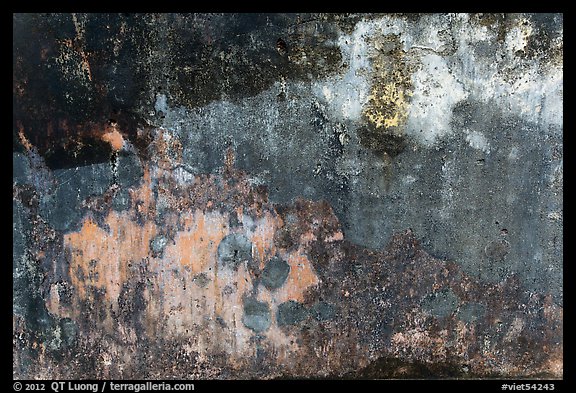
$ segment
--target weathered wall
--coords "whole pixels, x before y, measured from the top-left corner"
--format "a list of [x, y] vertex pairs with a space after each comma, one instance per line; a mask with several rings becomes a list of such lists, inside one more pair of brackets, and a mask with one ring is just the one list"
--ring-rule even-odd
[[16, 378], [79, 378], [480, 377], [498, 376], [562, 377], [562, 229], [563, 19], [561, 14], [344, 14], [198, 14], [17, 14], [13, 16], [13, 355], [13, 373]]

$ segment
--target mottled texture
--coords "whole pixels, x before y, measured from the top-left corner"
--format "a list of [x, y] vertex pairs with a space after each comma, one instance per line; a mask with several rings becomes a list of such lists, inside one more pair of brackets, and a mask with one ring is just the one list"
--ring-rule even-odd
[[562, 378], [563, 374], [563, 15], [553, 14], [13, 14], [13, 374], [15, 378], [75, 379], [256, 378]]

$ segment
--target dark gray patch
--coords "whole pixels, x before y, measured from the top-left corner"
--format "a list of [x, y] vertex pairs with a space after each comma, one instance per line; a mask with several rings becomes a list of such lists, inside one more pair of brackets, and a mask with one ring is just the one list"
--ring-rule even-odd
[[199, 274], [193, 277], [192, 281], [197, 285], [202, 288], [204, 288], [208, 285], [211, 280], [206, 273], [199, 273]]
[[290, 300], [283, 303], [278, 306], [277, 315], [277, 322], [279, 326], [294, 325], [298, 324], [306, 319], [308, 313], [306, 309], [301, 302]]
[[69, 318], [63, 318], [59, 320], [59, 325], [61, 330], [60, 337], [62, 341], [62, 345], [65, 347], [70, 347], [74, 345], [77, 339], [78, 330], [76, 325], [74, 321]]
[[252, 258], [252, 244], [246, 236], [239, 234], [230, 234], [221, 241], [218, 247], [218, 256], [219, 260], [224, 266], [231, 267], [236, 270], [239, 264], [245, 261], [249, 262]]
[[41, 214], [56, 230], [69, 231], [78, 230], [82, 218], [88, 210], [80, 204], [89, 196], [100, 195], [104, 193], [112, 183], [112, 171], [109, 163], [101, 163], [75, 168], [58, 170], [54, 171], [57, 186], [53, 195], [42, 197], [40, 205]]
[[462, 305], [459, 310], [457, 315], [459, 319], [465, 322], [469, 323], [473, 323], [483, 318], [486, 312], [486, 306], [480, 303], [473, 302], [469, 302]]
[[117, 192], [112, 199], [112, 209], [119, 212], [126, 210], [130, 208], [131, 199], [129, 190], [126, 188], [120, 188]]
[[449, 316], [456, 310], [458, 306], [459, 300], [452, 290], [448, 289], [432, 294], [427, 296], [422, 302], [422, 306], [425, 311], [435, 316], [440, 318]]
[[165, 246], [168, 244], [168, 239], [164, 236], [160, 234], [160, 235], [155, 236], [150, 242], [150, 250], [151, 252], [153, 257], [161, 257], [163, 254]]
[[243, 225], [242, 224], [239, 220], [238, 217], [238, 216], [236, 211], [233, 211], [229, 213], [229, 224], [230, 228], [235, 228]]
[[290, 266], [287, 262], [276, 256], [268, 262], [262, 272], [261, 277], [262, 283], [267, 289], [272, 290], [276, 289], [282, 286], [286, 280], [289, 274], [290, 270]]
[[271, 324], [271, 314], [269, 304], [264, 302], [261, 302], [253, 298], [248, 298], [244, 300], [244, 314], [242, 318], [243, 324], [248, 328], [258, 333], [267, 330]]
[[13, 314], [25, 315], [25, 303], [30, 290], [29, 286], [28, 273], [26, 266], [26, 237], [24, 233], [24, 226], [26, 222], [24, 207], [18, 201], [13, 201]]
[[119, 188], [112, 198], [112, 209], [120, 212], [130, 208], [131, 200], [129, 188], [136, 186], [140, 183], [143, 177], [143, 169], [140, 160], [136, 154], [122, 152], [117, 156], [115, 164], [115, 170], [113, 174], [114, 178], [114, 183], [120, 186]]
[[24, 154], [18, 153], [13, 153], [13, 183], [18, 184], [24, 184], [29, 183], [30, 171], [30, 166], [28, 160]]
[[21, 203], [13, 200], [13, 266], [14, 272], [20, 264], [21, 259], [25, 254], [26, 238], [23, 232], [23, 222], [25, 218], [24, 213], [24, 209]]
[[222, 328], [226, 328], [227, 326], [227, 325], [223, 318], [219, 316], [216, 317], [216, 321]]
[[559, 48], [552, 44], [554, 40], [562, 36], [563, 14], [538, 13], [528, 15], [534, 27], [531, 34], [527, 37], [527, 44], [524, 52], [529, 59], [536, 58], [547, 60], [555, 58], [562, 59], [563, 55], [563, 47]]
[[310, 311], [312, 316], [319, 321], [326, 321], [334, 319], [336, 315], [336, 310], [335, 306], [331, 304], [324, 301], [319, 301], [313, 305]]
[[230, 285], [226, 285], [222, 290], [222, 294], [226, 296], [228, 296], [236, 292], [236, 291], [235, 287]]

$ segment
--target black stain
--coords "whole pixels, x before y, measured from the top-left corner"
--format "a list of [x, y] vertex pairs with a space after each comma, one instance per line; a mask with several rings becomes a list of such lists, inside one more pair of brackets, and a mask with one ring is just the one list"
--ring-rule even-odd
[[[122, 133], [139, 148], [137, 128], [146, 124], [135, 109], [146, 91], [147, 82], [137, 60], [139, 48], [134, 41], [144, 39], [139, 33], [145, 28], [137, 17], [129, 19], [113, 14], [75, 15], [86, 22], [84, 32], [76, 32], [72, 14], [13, 14], [13, 151], [24, 151], [22, 135], [45, 157], [48, 168], [57, 169], [108, 161], [111, 153], [109, 144], [99, 140], [98, 136], [112, 119]], [[111, 50], [115, 45], [119, 45], [118, 51]], [[121, 33], [121, 25], [127, 33]]]
[[[281, 77], [304, 80], [338, 72], [341, 60], [340, 50], [331, 40], [306, 38], [291, 30], [297, 16], [289, 14], [231, 14], [225, 15], [139, 14], [13, 14], [13, 151], [24, 151], [24, 144], [21, 134], [45, 157], [50, 168], [61, 168], [107, 161], [110, 155], [110, 147], [94, 140], [105, 126], [113, 123], [136, 148], [141, 156], [146, 156], [148, 116], [154, 105], [154, 98], [148, 93], [163, 88], [174, 106], [199, 107], [224, 97], [234, 100], [253, 96], [273, 85]], [[292, 49], [305, 53], [309, 61], [302, 64], [289, 59]], [[328, 30], [323, 35], [335, 38], [335, 32]], [[271, 42], [270, 36], [283, 37]]]
[[168, 242], [168, 240], [165, 236], [160, 234], [160, 235], [155, 236], [154, 238], [150, 240], [150, 247], [151, 255], [154, 257], [160, 257], [163, 255], [164, 249]]
[[367, 125], [363, 126], [358, 129], [358, 134], [360, 139], [360, 143], [365, 147], [380, 155], [385, 153], [391, 157], [395, 157], [401, 153], [406, 149], [407, 145], [406, 137], [400, 135], [396, 135], [391, 132], [382, 129], [368, 123]]

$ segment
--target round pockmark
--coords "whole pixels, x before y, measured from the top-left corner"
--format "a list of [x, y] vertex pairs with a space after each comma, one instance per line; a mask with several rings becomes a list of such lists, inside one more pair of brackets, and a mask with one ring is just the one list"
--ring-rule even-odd
[[257, 333], [263, 332], [269, 328], [271, 324], [271, 315], [269, 303], [259, 301], [254, 298], [246, 298], [244, 301], [244, 314], [242, 318], [242, 321], [245, 326]]
[[221, 264], [227, 267], [230, 267], [235, 270], [237, 269], [239, 264], [245, 261], [250, 262], [252, 258], [252, 244], [248, 238], [242, 234], [230, 234], [223, 239], [218, 246], [218, 259]]
[[262, 283], [266, 288], [270, 290], [274, 290], [280, 288], [285, 282], [289, 274], [290, 270], [290, 266], [287, 262], [276, 256], [269, 260], [262, 272], [261, 277]]
[[277, 322], [279, 326], [296, 325], [305, 320], [308, 315], [308, 312], [302, 303], [292, 300], [290, 300], [279, 305], [277, 311]]

